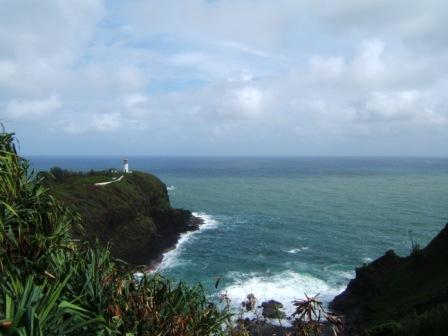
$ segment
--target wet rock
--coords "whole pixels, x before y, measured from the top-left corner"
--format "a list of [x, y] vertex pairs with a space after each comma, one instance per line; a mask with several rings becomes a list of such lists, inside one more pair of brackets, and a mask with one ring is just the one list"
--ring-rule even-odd
[[286, 315], [282, 309], [283, 309], [283, 304], [277, 301], [273, 300], [268, 300], [270, 301], [266, 301], [261, 304], [260, 308], [262, 308], [262, 314], [265, 318], [274, 319], [282, 319], [286, 317]]

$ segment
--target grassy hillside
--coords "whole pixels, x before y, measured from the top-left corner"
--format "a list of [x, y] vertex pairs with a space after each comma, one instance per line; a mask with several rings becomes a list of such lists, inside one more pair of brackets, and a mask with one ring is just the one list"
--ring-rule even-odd
[[420, 249], [416, 246], [410, 255], [406, 257], [399, 257], [391, 250], [382, 257], [356, 271], [356, 278], [350, 282], [346, 290], [334, 299], [332, 307], [347, 315], [348, 323], [352, 327], [348, 334], [356, 334], [356, 330], [363, 330], [366, 335], [404, 335], [408, 336], [417, 335], [447, 335], [448, 331], [448, 224], [424, 249]]
[[53, 174], [44, 174], [46, 183], [52, 195], [69, 208], [80, 213], [83, 221], [83, 230], [74, 230], [75, 237], [93, 242], [98, 239], [102, 245], [110, 244], [113, 255], [134, 264], [148, 264], [155, 259], [166, 249], [174, 245], [180, 233], [194, 228], [195, 222], [190, 212], [186, 210], [171, 208], [165, 184], [153, 175], [139, 172], [128, 173], [119, 181], [103, 186], [94, 186], [98, 182], [111, 181], [120, 177], [122, 173], [110, 173], [106, 171], [79, 173], [64, 171], [52, 169]]

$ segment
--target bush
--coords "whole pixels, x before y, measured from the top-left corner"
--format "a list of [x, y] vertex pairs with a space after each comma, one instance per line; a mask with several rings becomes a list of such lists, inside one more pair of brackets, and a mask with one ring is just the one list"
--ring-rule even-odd
[[395, 321], [391, 321], [380, 324], [371, 327], [366, 330], [366, 335], [369, 336], [403, 336], [405, 335], [401, 324]]
[[[70, 233], [80, 222], [79, 215], [60, 205], [49, 193], [43, 182], [43, 176], [29, 172], [28, 162], [16, 154], [13, 134], [0, 133], [0, 328], [0, 335], [146, 335], [182, 336], [223, 335], [222, 324], [228, 317], [207, 300], [201, 286], [189, 287], [182, 283], [174, 284], [159, 275], [135, 277], [137, 270], [112, 258], [109, 249], [72, 241]], [[63, 179], [67, 177], [63, 170], [53, 169], [54, 178]]]
[[447, 334], [448, 326], [448, 305], [442, 304], [434, 307], [430, 309], [424, 313], [418, 316], [417, 321], [418, 324], [417, 333], [418, 336], [430, 335], [435, 336], [442, 336]]

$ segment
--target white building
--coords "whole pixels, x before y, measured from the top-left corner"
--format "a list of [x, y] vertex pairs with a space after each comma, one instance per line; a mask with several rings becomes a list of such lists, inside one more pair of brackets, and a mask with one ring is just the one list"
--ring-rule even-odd
[[128, 159], [124, 159], [123, 162], [123, 169], [124, 173], [129, 173], [129, 168]]

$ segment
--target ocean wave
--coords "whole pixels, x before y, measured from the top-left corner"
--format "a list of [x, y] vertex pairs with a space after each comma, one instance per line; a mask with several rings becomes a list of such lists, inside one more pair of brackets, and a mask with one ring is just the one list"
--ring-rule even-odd
[[167, 191], [172, 191], [176, 189], [174, 186], [167, 186]]
[[337, 278], [341, 281], [344, 281], [348, 283], [349, 281], [350, 280], [354, 278], [356, 274], [355, 271], [351, 270], [349, 271], [335, 271], [335, 274]]
[[155, 267], [154, 271], [160, 271], [164, 269], [173, 268], [177, 266], [181, 263], [184, 265], [189, 262], [180, 259], [180, 256], [185, 248], [187, 242], [193, 238], [199, 233], [205, 230], [213, 229], [217, 227], [219, 223], [214, 217], [204, 212], [192, 212], [193, 216], [201, 218], [203, 222], [196, 231], [191, 231], [181, 234], [174, 248], [163, 254], [161, 263]]
[[213, 229], [217, 227], [219, 223], [214, 217], [204, 212], [192, 212], [192, 215], [196, 217], [200, 218], [203, 220], [203, 224], [199, 227], [199, 231], [201, 231], [209, 229]]
[[345, 287], [333, 286], [323, 280], [308, 274], [302, 274], [292, 271], [286, 271], [269, 276], [257, 274], [228, 274], [234, 277], [234, 283], [223, 290], [222, 293], [227, 293], [233, 308], [240, 307], [242, 301], [246, 299], [247, 295], [251, 293], [256, 296], [258, 306], [264, 301], [273, 299], [282, 303], [286, 314], [291, 315], [294, 311], [293, 300], [304, 298], [305, 294], [309, 296], [313, 296], [320, 293], [319, 297], [326, 305], [333, 299], [335, 295], [339, 294]]
[[364, 257], [360, 260], [362, 260], [362, 262], [367, 264], [372, 262], [373, 260], [372, 258], [368, 257]]
[[304, 251], [308, 250], [310, 248], [308, 247], [299, 247], [301, 248], [296, 248], [288, 250], [287, 253], [294, 254]]

